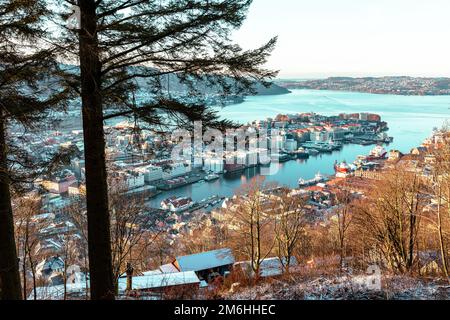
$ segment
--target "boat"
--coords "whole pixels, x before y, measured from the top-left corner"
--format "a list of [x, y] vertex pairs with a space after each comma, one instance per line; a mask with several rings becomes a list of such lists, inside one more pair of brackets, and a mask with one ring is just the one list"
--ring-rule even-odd
[[303, 148], [299, 148], [296, 152], [293, 153], [296, 155], [297, 159], [308, 159], [310, 155], [308, 151]]
[[339, 150], [343, 148], [343, 144], [340, 142], [330, 140], [328, 143], [329, 146], [334, 150]]
[[204, 179], [209, 182], [212, 181], [216, 180], [220, 178], [219, 175], [212, 173], [210, 174], [207, 175], [207, 177], [206, 175]]
[[312, 180], [316, 183], [320, 183], [328, 181], [328, 180], [329, 179], [324, 176], [319, 173], [321, 172], [319, 172], [314, 176], [316, 177]]
[[310, 141], [302, 144], [303, 147], [309, 149], [307, 150], [312, 150], [312, 149], [316, 150], [320, 152], [331, 152], [334, 150], [334, 146], [331, 144], [327, 142], [314, 142]]
[[357, 139], [357, 141], [355, 138], [354, 143], [357, 144], [365, 146], [371, 145], [375, 143], [374, 141], [361, 139]]
[[334, 166], [335, 172], [340, 173], [348, 174], [351, 170], [350, 166], [348, 165], [346, 161], [344, 161], [339, 164], [336, 162]]
[[298, 181], [299, 188], [300, 187], [304, 187], [308, 186], [308, 185], [307, 181], [302, 178], [301, 177]]
[[271, 165], [272, 160], [269, 157], [268, 159], [264, 159], [264, 161], [260, 162], [260, 164], [259, 165], [263, 167], [270, 167]]
[[341, 178], [345, 178], [349, 176], [356, 168], [356, 166], [351, 164], [349, 164], [345, 161], [342, 162], [338, 164], [336, 160], [334, 167], [334, 169], [336, 173], [336, 177]]
[[245, 165], [241, 164], [225, 164], [224, 168], [225, 173], [229, 174], [234, 173], [242, 173], [245, 169]]
[[372, 149], [370, 153], [366, 158], [365, 160], [370, 161], [377, 160], [381, 160], [386, 158], [387, 153], [386, 149], [379, 145], [378, 145], [373, 149]]
[[306, 187], [316, 185], [319, 183], [322, 183], [328, 181], [328, 178], [320, 174], [320, 172], [316, 174], [314, 178], [309, 180], [305, 180], [302, 178], [299, 179], [298, 183], [299, 187]]
[[281, 163], [286, 162], [292, 160], [292, 158], [287, 154], [283, 153], [281, 154], [272, 154], [271, 159], [272, 161]]

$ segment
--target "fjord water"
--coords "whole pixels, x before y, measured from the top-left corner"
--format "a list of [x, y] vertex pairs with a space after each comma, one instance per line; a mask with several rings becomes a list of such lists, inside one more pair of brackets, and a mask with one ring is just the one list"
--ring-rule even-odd
[[[445, 121], [450, 119], [450, 96], [413, 96], [381, 95], [349, 92], [308, 90], [293, 90], [291, 94], [272, 96], [261, 96], [247, 97], [244, 103], [224, 107], [219, 111], [222, 117], [244, 124], [256, 120], [260, 120], [270, 117], [274, 118], [278, 114], [292, 114], [306, 112], [313, 112], [325, 115], [336, 115], [340, 113], [353, 113], [368, 112], [380, 114], [383, 121], [387, 122], [390, 129], [388, 134], [394, 137], [394, 142], [385, 147], [389, 150], [397, 149], [405, 153], [410, 151], [414, 147], [419, 145], [431, 134], [434, 127], [440, 127]], [[335, 161], [345, 161], [353, 162], [358, 155], [368, 154], [374, 146], [345, 145], [343, 149], [329, 154], [323, 154], [304, 160], [291, 161], [279, 164], [272, 164], [278, 169], [275, 175], [266, 176], [266, 180], [291, 187], [297, 187], [298, 178], [311, 179], [316, 173], [329, 174], [334, 174], [333, 165]], [[150, 205], [158, 207], [161, 200], [173, 195], [180, 196], [190, 196], [195, 202], [213, 195], [231, 196], [240, 186], [259, 173], [259, 169], [252, 168], [233, 177], [223, 177], [217, 181], [188, 186], [164, 193], [152, 200]]]

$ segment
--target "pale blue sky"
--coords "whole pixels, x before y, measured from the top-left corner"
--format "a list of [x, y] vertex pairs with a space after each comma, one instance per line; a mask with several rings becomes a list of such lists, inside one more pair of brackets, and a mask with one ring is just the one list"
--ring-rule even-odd
[[233, 37], [245, 48], [255, 47], [263, 43], [272, 36], [279, 35], [278, 45], [269, 62], [269, 67], [281, 70], [279, 77], [310, 77], [338, 75], [350, 75], [354, 76], [375, 75], [450, 76], [450, 0], [254, 0], [247, 19], [243, 26]]

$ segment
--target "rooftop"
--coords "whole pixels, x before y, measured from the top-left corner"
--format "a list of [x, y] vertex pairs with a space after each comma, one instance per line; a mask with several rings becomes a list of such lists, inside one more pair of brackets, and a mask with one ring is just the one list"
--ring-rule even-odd
[[[142, 290], [175, 286], [179, 285], [196, 284], [201, 283], [194, 271], [189, 271], [187, 272], [168, 273], [162, 274], [153, 274], [135, 277], [133, 277], [132, 282], [132, 290]], [[126, 278], [121, 278], [123, 279], [119, 279], [119, 291], [121, 292], [126, 290]]]
[[230, 249], [221, 249], [217, 250], [191, 255], [179, 257], [175, 258], [181, 271], [198, 271], [232, 264], [235, 262], [234, 257]]

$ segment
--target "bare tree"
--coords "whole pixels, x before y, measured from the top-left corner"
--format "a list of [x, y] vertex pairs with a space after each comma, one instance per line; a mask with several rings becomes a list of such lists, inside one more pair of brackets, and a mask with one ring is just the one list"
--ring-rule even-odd
[[226, 210], [225, 214], [227, 215], [226, 222], [230, 230], [229, 237], [229, 243], [236, 253], [250, 261], [251, 268], [257, 279], [260, 277], [261, 266], [264, 260], [272, 253], [276, 242], [273, 227], [274, 223], [273, 218], [272, 205], [268, 197], [264, 192], [266, 185], [263, 178], [254, 178], [248, 184], [244, 185], [238, 190], [236, 198], [230, 208]]
[[[447, 235], [448, 231], [444, 230], [450, 218], [450, 131], [448, 127], [444, 126], [439, 132], [442, 138], [439, 144], [433, 147], [432, 151], [433, 163], [431, 164], [432, 170], [432, 190], [437, 201], [436, 220], [436, 227], [438, 235], [442, 267], [444, 273], [446, 277], [450, 281], [449, 275], [448, 258], [448, 250]], [[447, 215], [442, 214], [447, 210]]]
[[85, 199], [83, 194], [79, 195], [81, 196], [72, 199], [70, 204], [66, 211], [67, 215], [71, 222], [73, 222], [76, 228], [77, 233], [80, 237], [79, 241], [79, 246], [80, 254], [82, 257], [81, 265], [84, 266], [82, 270], [85, 274], [85, 283], [86, 291], [85, 298], [89, 300], [89, 278], [88, 276], [89, 272], [88, 253], [88, 244], [87, 221], [87, 217], [85, 207]]
[[[162, 233], [154, 240], [153, 244], [148, 252], [143, 251], [143, 258], [141, 263], [144, 263], [146, 261], [151, 261], [151, 265], [155, 267], [161, 266], [166, 263], [172, 262], [173, 261], [168, 261], [169, 257], [175, 256], [173, 253], [176, 247], [172, 242], [172, 240], [168, 238], [166, 233]], [[145, 265], [147, 266], [147, 262]]]
[[289, 273], [289, 269], [291, 264], [291, 260], [294, 255], [305, 232], [306, 219], [305, 218], [305, 207], [306, 201], [298, 195], [293, 195], [289, 189], [282, 189], [281, 194], [274, 202], [273, 212], [275, 221], [274, 226], [276, 241], [276, 250], [281, 264], [285, 272]]
[[[200, 120], [211, 126], [223, 128], [231, 123], [219, 119], [218, 114], [205, 104], [203, 98], [193, 104], [174, 98], [166, 92], [161, 79], [168, 79], [166, 87], [170, 86], [171, 75], [187, 85], [191, 98], [205, 95], [196, 90], [195, 80], [203, 79], [206, 86], [220, 88], [219, 94], [225, 96], [236, 92], [251, 91], [254, 80], [264, 81], [273, 77], [275, 72], [262, 68], [275, 44], [275, 38], [255, 50], [245, 51], [231, 41], [229, 35], [232, 30], [241, 26], [251, 1], [247, 0], [168, 0], [156, 1], [128, 0], [67, 0], [62, 4], [79, 5], [79, 26], [74, 31], [62, 26], [62, 31], [68, 31], [64, 38], [68, 54], [73, 61], [79, 61], [80, 73], [70, 84], [76, 87], [81, 97], [86, 168], [86, 177], [89, 257], [92, 299], [114, 299], [114, 286], [110, 232], [107, 174], [105, 159], [105, 134], [103, 124], [104, 120], [119, 116], [136, 116], [146, 121], [156, 130], [172, 130], [178, 126], [185, 128], [192, 127], [192, 121]], [[132, 93], [139, 87], [146, 87], [153, 94], [153, 98], [134, 99]], [[104, 112], [105, 106], [109, 107], [109, 113]], [[59, 8], [62, 2], [55, 1]]]
[[67, 301], [68, 295], [67, 286], [70, 277], [76, 275], [73, 273], [80, 271], [76, 269], [71, 268], [78, 264], [80, 255], [79, 248], [80, 248], [79, 237], [73, 232], [67, 232], [59, 235], [58, 237], [62, 245], [61, 252], [59, 256], [64, 264], [62, 274], [64, 291], [63, 295], [63, 299]]
[[155, 232], [147, 229], [150, 220], [145, 211], [145, 206], [144, 199], [139, 197], [131, 198], [120, 192], [110, 195], [111, 215], [111, 237], [113, 269], [113, 274], [115, 281], [116, 290], [118, 290], [118, 281], [120, 276], [125, 272], [128, 262], [141, 260], [143, 253], [149, 249], [155, 239], [159, 236], [160, 232]]
[[[132, 196], [128, 193], [129, 189], [124, 180], [120, 178], [114, 178], [112, 174], [109, 179], [109, 183], [112, 187], [109, 191], [109, 198], [111, 226], [111, 246], [114, 283], [116, 292], [118, 289], [118, 282], [121, 275], [125, 272], [128, 262], [135, 262], [138, 266], [147, 264], [142, 260], [153, 244], [153, 241], [160, 236], [161, 231], [156, 229], [151, 222], [151, 216], [147, 215], [145, 200], [144, 196]], [[76, 226], [81, 237], [81, 241], [86, 244], [88, 239], [87, 223], [87, 217], [85, 207], [85, 200], [82, 195], [77, 199], [73, 200], [71, 207], [68, 211], [71, 219]]]
[[190, 254], [213, 250], [222, 247], [224, 244], [223, 232], [226, 231], [220, 224], [216, 224], [210, 217], [202, 212], [200, 214], [196, 215], [186, 224], [177, 240], [177, 244], [175, 247], [177, 253]]
[[343, 188], [341, 191], [336, 194], [336, 200], [338, 208], [336, 210], [337, 223], [338, 233], [338, 237], [340, 257], [340, 262], [339, 264], [342, 271], [344, 262], [344, 258], [346, 257], [347, 236], [349, 228], [352, 222], [351, 208], [352, 194], [347, 188]]
[[416, 257], [417, 249], [417, 237], [424, 205], [425, 185], [417, 173], [398, 168], [383, 174], [383, 179], [375, 183], [371, 191], [367, 194], [367, 198], [359, 202], [353, 218], [357, 228], [365, 231], [365, 240], [371, 243], [374, 250], [380, 253], [391, 270], [402, 273], [412, 271]]
[[32, 287], [34, 299], [37, 297], [36, 289], [37, 285], [36, 272], [37, 262], [40, 256], [37, 251], [37, 246], [40, 240], [38, 236], [39, 229], [45, 226], [34, 221], [33, 222], [33, 217], [40, 212], [40, 202], [36, 199], [29, 197], [25, 197], [21, 196], [14, 199], [13, 204], [14, 219], [17, 227], [16, 230], [16, 236], [20, 257], [22, 272], [23, 295], [25, 300], [28, 296], [28, 272], [30, 272], [32, 277]]

